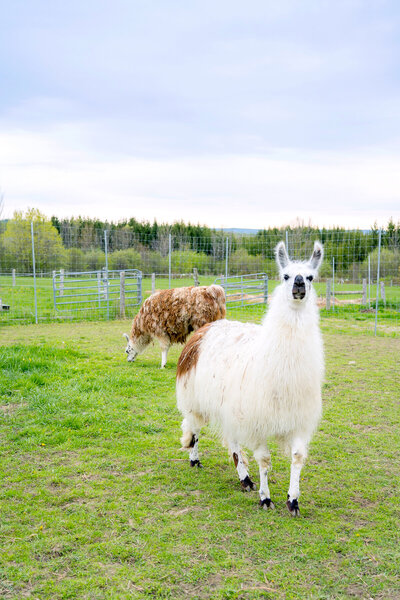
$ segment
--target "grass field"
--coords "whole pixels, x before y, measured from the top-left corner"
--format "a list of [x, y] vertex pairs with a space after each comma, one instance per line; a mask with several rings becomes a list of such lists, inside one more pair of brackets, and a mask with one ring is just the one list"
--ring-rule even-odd
[[[174, 385], [179, 346], [172, 348], [166, 370], [160, 371], [160, 350], [154, 346], [132, 364], [126, 363], [121, 332], [128, 330], [129, 322], [53, 324], [3, 327], [1, 331], [0, 432], [1, 473], [0, 512], [0, 597], [6, 600], [29, 598], [44, 600], [147, 599], [353, 599], [395, 600], [400, 598], [399, 493], [398, 469], [400, 458], [399, 363], [400, 341], [389, 329], [376, 338], [369, 335], [369, 322], [322, 319], [328, 371], [323, 391], [324, 415], [310, 449], [310, 457], [302, 473], [301, 517], [293, 520], [285, 508], [290, 462], [273, 446], [272, 496], [277, 508], [268, 512], [258, 510], [258, 492], [242, 494], [233, 465], [217, 438], [205, 428], [200, 448], [204, 470], [190, 470], [186, 454], [179, 452], [180, 417], [175, 406]], [[242, 318], [259, 321], [260, 311], [250, 308]], [[250, 472], [257, 478], [256, 463], [251, 459]]]

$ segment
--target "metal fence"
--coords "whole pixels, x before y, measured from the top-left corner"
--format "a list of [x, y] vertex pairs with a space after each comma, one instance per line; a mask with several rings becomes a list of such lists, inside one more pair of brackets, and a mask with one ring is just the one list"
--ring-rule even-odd
[[[196, 276], [201, 284], [209, 284], [220, 278], [236, 278], [235, 283], [243, 286], [243, 298], [229, 304], [227, 308], [245, 306], [246, 280], [254, 279], [253, 274], [266, 273], [270, 294], [278, 281], [273, 249], [280, 240], [285, 240], [291, 258], [303, 260], [311, 256], [314, 240], [318, 239], [323, 243], [325, 255], [318, 280], [315, 284], [321, 310], [333, 315], [345, 315], [351, 318], [369, 318], [383, 324], [385, 319], [397, 332], [400, 321], [400, 246], [398, 237], [389, 231], [361, 231], [315, 230], [261, 231], [256, 235], [235, 235], [224, 232], [212, 232], [204, 237], [189, 237], [182, 235], [160, 234], [156, 237], [125, 230], [98, 230], [64, 226], [59, 231], [48, 222], [19, 222], [5, 223], [0, 231], [0, 323], [52, 321], [67, 318], [111, 318], [123, 316], [120, 307], [120, 273], [142, 273], [140, 299], [136, 288], [133, 295], [137, 301], [126, 302], [125, 316], [129, 318], [135, 313], [140, 302], [156, 289], [194, 284]], [[84, 272], [91, 272], [93, 299], [72, 315], [65, 305], [59, 304], [67, 299], [61, 295], [61, 274], [62, 270], [76, 280]], [[99, 292], [99, 278], [107, 280], [108, 299]], [[53, 288], [53, 271], [57, 274]]]
[[214, 283], [221, 285], [224, 288], [227, 308], [244, 308], [268, 303], [268, 277], [266, 273], [251, 274], [228, 277], [222, 276], [216, 279]]
[[114, 270], [110, 271], [104, 268], [100, 271], [82, 272], [66, 272], [62, 269], [53, 273], [53, 287], [54, 309], [58, 315], [67, 315], [72, 318], [80, 313], [98, 312], [99, 316], [105, 316], [116, 315], [125, 319], [127, 308], [139, 306], [142, 300], [142, 272], [134, 269], [123, 271]]

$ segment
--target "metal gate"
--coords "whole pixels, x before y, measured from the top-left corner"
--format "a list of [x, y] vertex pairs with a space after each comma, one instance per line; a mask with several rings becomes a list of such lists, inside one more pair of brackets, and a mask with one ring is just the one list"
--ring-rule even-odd
[[140, 305], [142, 301], [142, 272], [136, 269], [118, 270], [108, 270], [104, 269], [100, 271], [74, 272], [53, 271], [53, 286], [54, 306], [56, 311], [65, 313], [94, 312], [107, 314], [108, 319], [112, 315], [125, 316], [125, 308]]
[[225, 291], [227, 308], [241, 308], [266, 303], [268, 299], [268, 277], [266, 273], [257, 273], [255, 274], [243, 275], [227, 277], [222, 276], [216, 279], [214, 283], [221, 285]]

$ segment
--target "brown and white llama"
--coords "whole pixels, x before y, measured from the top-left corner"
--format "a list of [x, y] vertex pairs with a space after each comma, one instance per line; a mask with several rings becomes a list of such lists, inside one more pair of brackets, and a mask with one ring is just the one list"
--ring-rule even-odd
[[141, 354], [153, 339], [157, 339], [160, 344], [162, 355], [161, 368], [166, 366], [168, 350], [172, 344], [183, 344], [191, 332], [196, 331], [205, 324], [224, 318], [226, 314], [225, 292], [221, 286], [212, 285], [210, 286], [196, 286], [162, 290], [157, 292], [146, 299], [133, 321], [130, 335], [123, 334], [128, 343], [126, 348], [127, 360], [131, 362], [135, 360], [138, 354]]

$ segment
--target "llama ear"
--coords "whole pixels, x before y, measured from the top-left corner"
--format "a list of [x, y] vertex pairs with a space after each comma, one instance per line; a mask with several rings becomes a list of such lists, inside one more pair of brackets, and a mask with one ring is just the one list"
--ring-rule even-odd
[[315, 240], [314, 245], [313, 253], [309, 261], [311, 266], [313, 270], [318, 270], [321, 265], [323, 258], [323, 248], [320, 242], [316, 241]]
[[122, 334], [124, 338], [125, 337], [128, 342], [129, 342], [129, 338], [128, 334], [124, 333]]
[[275, 254], [277, 263], [280, 269], [285, 269], [289, 263], [289, 258], [283, 241], [279, 242], [275, 249]]

